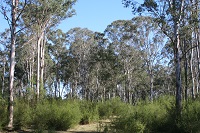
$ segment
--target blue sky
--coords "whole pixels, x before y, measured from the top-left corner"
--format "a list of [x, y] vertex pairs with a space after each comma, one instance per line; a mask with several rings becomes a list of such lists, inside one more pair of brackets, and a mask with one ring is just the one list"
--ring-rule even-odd
[[[113, 21], [122, 19], [125, 20], [131, 19], [133, 16], [133, 15], [130, 8], [124, 8], [122, 4], [122, 0], [77, 0], [79, 1], [75, 4], [74, 8], [76, 11], [76, 15], [75, 15], [71, 18], [69, 18], [61, 22], [61, 24], [57, 27], [59, 28], [66, 32], [70, 29], [76, 27], [87, 28], [93, 31], [103, 32], [107, 26], [108, 25], [112, 23]], [[0, 28], [0, 32], [4, 31], [5, 28], [9, 26], [8, 25], [6, 21], [4, 19], [2, 15], [0, 15], [0, 23], [1, 21]]]
[[103, 32], [107, 26], [108, 25], [112, 23], [113, 21], [121, 19], [126, 19], [124, 20], [131, 19], [133, 16], [132, 12], [131, 14], [131, 9], [125, 8], [124, 8], [122, 4], [122, 0], [78, 0], [78, 1], [74, 7], [74, 10], [75, 8], [77, 14], [71, 18], [69, 18], [62, 22], [59, 27], [61, 29], [65, 32], [72, 28], [76, 27], [87, 28], [93, 31]]

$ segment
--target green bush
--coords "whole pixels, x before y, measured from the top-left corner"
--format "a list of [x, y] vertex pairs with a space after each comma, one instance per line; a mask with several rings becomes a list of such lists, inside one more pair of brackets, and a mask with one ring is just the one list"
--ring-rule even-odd
[[123, 115], [119, 116], [121, 117], [115, 119], [113, 123], [113, 127], [116, 132], [119, 133], [123, 132], [124, 133], [132, 133], [130, 132], [137, 133], [143, 133], [145, 131], [146, 125], [140, 121], [134, 118], [135, 116], [133, 114], [130, 114], [126, 115], [121, 116]]
[[131, 107], [127, 105], [120, 100], [120, 98], [116, 97], [118, 98], [114, 98], [110, 100], [100, 103], [99, 104], [99, 114], [100, 118], [104, 118], [102, 119], [109, 118], [111, 116], [117, 116], [121, 114], [123, 112], [129, 111], [128, 107]]
[[89, 101], [80, 101], [80, 108], [82, 116], [80, 123], [81, 124], [87, 124], [94, 121], [98, 120], [99, 118], [98, 108], [97, 103], [93, 103]]
[[185, 132], [200, 132], [200, 126], [199, 128], [200, 122], [200, 102], [198, 101], [191, 101], [193, 102], [185, 103], [183, 104], [182, 115], [180, 120], [178, 124], [179, 124], [178, 126]]
[[27, 128], [31, 126], [32, 121], [33, 117], [32, 118], [33, 109], [28, 105], [30, 104], [28, 104], [22, 100], [16, 100], [14, 108], [14, 122], [15, 128], [19, 129], [23, 128]]
[[7, 104], [5, 100], [6, 99], [4, 99], [0, 97], [0, 129], [1, 131], [3, 127], [4, 127], [8, 120], [7, 119]]
[[78, 124], [81, 118], [81, 114], [79, 109], [79, 105], [77, 102], [71, 101], [64, 101], [58, 100], [60, 101], [54, 101], [50, 102], [46, 101], [37, 105], [37, 108], [36, 106], [33, 122], [33, 124], [36, 130], [37, 129], [44, 130], [44, 129], [53, 130], [66, 130], [73, 126], [74, 125]]
[[[166, 102], [162, 102], [162, 100], [158, 99], [160, 100], [153, 102], [155, 103], [140, 104], [136, 106], [132, 107], [132, 110], [129, 112], [122, 112], [114, 122], [113, 121], [114, 129], [118, 132], [133, 132], [137, 133], [146, 132], [162, 132], [164, 129], [165, 125], [168, 121], [168, 113], [166, 109], [166, 106], [169, 106], [170, 103]], [[130, 110], [131, 108], [126, 108], [126, 110]]]

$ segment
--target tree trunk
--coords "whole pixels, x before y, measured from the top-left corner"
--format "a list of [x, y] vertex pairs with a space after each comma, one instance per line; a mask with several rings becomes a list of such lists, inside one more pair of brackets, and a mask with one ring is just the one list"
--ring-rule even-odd
[[40, 54], [41, 58], [40, 65], [40, 88], [43, 89], [44, 83], [44, 64], [45, 50], [46, 39], [45, 38], [45, 34], [43, 33], [41, 37], [41, 41], [40, 52], [41, 56]]
[[150, 65], [149, 69], [150, 73], [149, 75], [150, 79], [150, 100], [152, 103], [153, 99], [153, 73]]
[[186, 46], [186, 42], [184, 38], [184, 51], [185, 55], [184, 59], [185, 57], [184, 61], [184, 65], [185, 77], [185, 99], [187, 102], [188, 96], [188, 63], [187, 59]]
[[4, 97], [4, 93], [5, 85], [5, 64], [6, 66], [5, 56], [3, 59], [3, 70], [2, 83], [2, 97]]
[[[191, 50], [191, 56], [190, 63], [190, 67], [192, 79], [192, 97], [194, 100], [195, 96], [195, 79], [193, 67], [193, 63], [194, 57], [193, 59], [194, 55], [194, 51], [193, 48]], [[193, 47], [193, 42], [192, 43], [192, 47]]]
[[175, 51], [175, 63], [176, 71], [175, 69], [176, 77], [176, 108], [177, 114], [178, 116], [181, 112], [181, 110], [182, 104], [181, 106], [182, 102], [182, 97], [181, 92], [182, 94], [181, 78], [181, 65], [180, 52], [181, 52], [180, 48], [180, 44], [179, 35], [177, 35], [176, 40], [174, 45], [176, 46]]
[[180, 4], [181, 4], [180, 9], [179, 9], [177, 14], [176, 9], [176, 4], [177, 4], [175, 0], [173, 0], [170, 6], [171, 10], [172, 8], [173, 25], [174, 23], [173, 31], [174, 29], [173, 36], [174, 53], [175, 65], [176, 82], [176, 111], [177, 117], [181, 115], [182, 101], [182, 91], [181, 74], [181, 53], [180, 38], [179, 31], [180, 27], [180, 23], [182, 20], [182, 16], [184, 9], [185, 2], [186, 1], [182, 0]]
[[11, 15], [12, 19], [11, 30], [11, 42], [10, 59], [10, 67], [9, 74], [10, 72], [9, 79], [9, 119], [8, 128], [12, 129], [13, 127], [13, 120], [14, 106], [13, 108], [14, 99], [13, 94], [14, 96], [14, 77], [15, 61], [15, 50], [16, 32], [15, 34], [16, 30], [16, 16], [17, 12], [18, 0], [12, 0], [12, 6]]

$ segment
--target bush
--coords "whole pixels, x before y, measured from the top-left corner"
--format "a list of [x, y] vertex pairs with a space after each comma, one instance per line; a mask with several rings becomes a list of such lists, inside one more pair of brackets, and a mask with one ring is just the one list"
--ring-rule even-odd
[[73, 101], [60, 101], [62, 100], [57, 101], [53, 100], [52, 102], [45, 101], [45, 102], [38, 104], [35, 110], [35, 116], [34, 114], [33, 124], [35, 128], [36, 129], [45, 130], [43, 129], [54, 130], [66, 130], [73, 126], [74, 125], [78, 124], [81, 118], [81, 114], [80, 112], [78, 103]]
[[100, 103], [99, 104], [99, 114], [100, 118], [104, 118], [102, 119], [109, 118], [111, 116], [117, 116], [121, 114], [123, 112], [125, 112], [129, 110], [128, 107], [131, 107], [127, 105], [120, 100], [120, 98], [116, 97], [118, 98], [114, 98], [110, 100]]
[[162, 100], [159, 100], [153, 103], [141, 104], [140, 104], [136, 106], [132, 107], [132, 111], [126, 113], [122, 112], [117, 119], [113, 121], [114, 129], [118, 132], [133, 132], [137, 133], [146, 132], [163, 132], [165, 126], [168, 121], [168, 113], [166, 109], [166, 106], [169, 106], [170, 103], [166, 102], [162, 102]]
[[80, 101], [80, 109], [82, 114], [82, 118], [81, 119], [80, 124], [87, 124], [94, 121], [98, 120], [99, 118], [98, 108], [97, 103], [93, 103], [89, 101]]
[[128, 114], [130, 115], [123, 115], [123, 117], [121, 116], [118, 118], [114, 120], [113, 125], [114, 131], [115, 129], [117, 133], [122, 133], [120, 132], [127, 133], [132, 133], [130, 132], [139, 133], [143, 133], [145, 131], [146, 125], [140, 121], [134, 118], [134, 115]]
[[16, 100], [14, 108], [14, 122], [15, 128], [19, 129], [24, 128], [30, 127], [32, 122], [33, 117], [32, 116], [33, 111], [31, 107], [28, 105], [30, 104], [28, 104], [22, 100]]
[[200, 102], [198, 101], [191, 101], [193, 102], [185, 103], [184, 103], [182, 111], [182, 115], [178, 126], [185, 132], [200, 132], [200, 126], [199, 128], [200, 122]]
[[4, 99], [0, 97], [0, 130], [2, 130], [2, 129], [6, 124], [8, 120], [7, 119], [7, 104], [5, 100], [6, 99]]

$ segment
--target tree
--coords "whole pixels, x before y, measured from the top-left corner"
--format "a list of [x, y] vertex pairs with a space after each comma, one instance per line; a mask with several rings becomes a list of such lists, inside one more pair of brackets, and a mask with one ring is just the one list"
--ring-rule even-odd
[[[59, 0], [55, 1], [51, 0], [45, 1], [40, 0], [36, 0], [29, 4], [28, 4], [26, 8], [25, 7], [26, 13], [23, 14], [23, 21], [25, 25], [29, 25], [31, 24], [30, 28], [36, 36], [37, 48], [37, 83], [36, 94], [38, 101], [40, 93], [42, 87], [43, 89], [44, 81], [44, 61], [45, 53], [46, 35], [51, 29], [52, 28], [56, 26], [63, 20], [68, 17], [70, 17], [74, 15], [74, 11], [71, 7], [75, 4], [76, 0], [66, 0], [68, 1], [63, 0]], [[31, 8], [33, 10], [28, 10]]]
[[[54, 83], [55, 89], [54, 94], [56, 98], [57, 96], [57, 92], [59, 92], [59, 97], [61, 97], [62, 96], [61, 91], [61, 82], [64, 81], [64, 74], [65, 76], [64, 70], [65, 68], [63, 67], [66, 65], [61, 63], [65, 60], [66, 60], [65, 55], [68, 55], [67, 44], [66, 34], [61, 31], [63, 30], [58, 29], [58, 30], [50, 32], [48, 35], [49, 45], [48, 49], [49, 49], [50, 56], [52, 59], [54, 63], [53, 72], [55, 76], [55, 80]], [[70, 69], [71, 68], [67, 68], [65, 69]]]
[[154, 85], [154, 67], [157, 65], [159, 65], [161, 58], [161, 52], [164, 42], [165, 38], [158, 26], [154, 21], [153, 18], [146, 16], [140, 16], [132, 19], [133, 25], [135, 25], [136, 29], [134, 31], [136, 38], [135, 44], [141, 52], [141, 56], [145, 64], [147, 71], [146, 71], [150, 81], [149, 82], [149, 93], [150, 101], [153, 101]]
[[168, 1], [144, 0], [144, 4], [139, 4], [135, 1], [129, 0], [123, 0], [123, 4], [126, 6], [132, 5], [133, 11], [133, 12], [141, 14], [142, 13], [149, 13], [153, 16], [160, 26], [163, 33], [167, 35], [170, 39], [172, 43], [173, 46], [175, 67], [176, 79], [176, 107], [177, 115], [179, 115], [181, 111], [182, 92], [181, 73], [181, 51], [180, 32], [181, 24], [184, 16], [183, 15], [186, 4], [185, 5], [185, 0], [166, 0]]
[[78, 28], [72, 28], [74, 29], [70, 29], [67, 33], [67, 36], [68, 42], [70, 46], [69, 49], [69, 53], [72, 59], [77, 63], [74, 71], [73, 72], [71, 87], [72, 91], [71, 90], [73, 97], [76, 89], [77, 90], [80, 86], [82, 97], [83, 98], [87, 98], [88, 100], [89, 94], [89, 89], [87, 85], [88, 85], [89, 71], [88, 73], [89, 68], [88, 64], [90, 60], [90, 50], [91, 48], [94, 44], [94, 35], [93, 31], [91, 31], [85, 28], [84, 29]]
[[120, 73], [120, 77], [117, 82], [118, 82], [118, 86], [121, 86], [122, 96], [121, 96], [123, 100], [128, 102], [131, 103], [133, 95], [137, 93], [135, 92], [140, 90], [136, 90], [136, 87], [140, 80], [141, 80], [139, 76], [135, 76], [139, 73], [141, 74], [142, 70], [142, 62], [141, 53], [139, 49], [137, 47], [137, 40], [138, 40], [136, 32], [137, 26], [130, 20], [119, 20], [115, 21], [106, 27], [105, 34], [110, 42], [109, 42], [111, 47], [113, 47], [114, 51], [114, 52], [117, 56], [118, 60], [120, 60], [121, 61], [117, 63], [122, 66], [122, 69]]
[[15, 51], [16, 35], [16, 28], [17, 14], [17, 10], [19, 2], [18, 0], [12, 0], [11, 15], [12, 17], [10, 31], [11, 29], [11, 41], [10, 58], [10, 66], [9, 75], [10, 73], [9, 78], [9, 95], [10, 93], [9, 100], [9, 119], [8, 128], [13, 128], [13, 113], [14, 109], [13, 111], [14, 97], [13, 99], [14, 93], [13, 95], [14, 91], [14, 77], [15, 61]]

